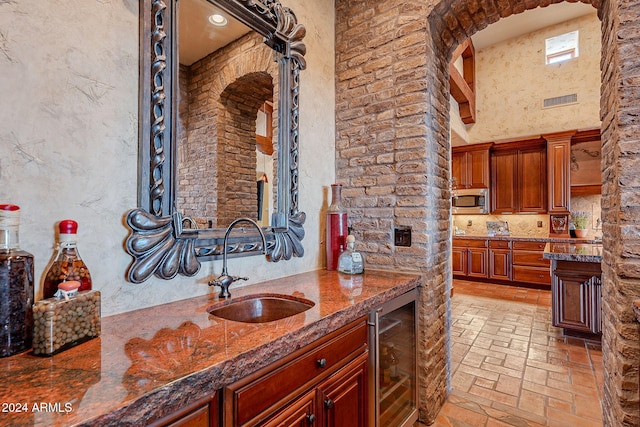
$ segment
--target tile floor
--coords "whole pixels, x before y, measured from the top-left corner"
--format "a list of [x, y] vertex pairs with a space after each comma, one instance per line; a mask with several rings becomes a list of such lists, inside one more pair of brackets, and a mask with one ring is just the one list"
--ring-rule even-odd
[[454, 280], [454, 294], [452, 298], [452, 392], [433, 425], [437, 427], [492, 426], [519, 426], [582, 427], [601, 426], [601, 401], [603, 382], [601, 347], [599, 342], [565, 337], [560, 329], [551, 326], [551, 291]]

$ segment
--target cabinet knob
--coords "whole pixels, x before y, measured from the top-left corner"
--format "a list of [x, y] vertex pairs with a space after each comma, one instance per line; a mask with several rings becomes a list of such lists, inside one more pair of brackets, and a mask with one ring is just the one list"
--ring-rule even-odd
[[307, 416], [307, 420], [309, 424], [314, 424], [316, 420], [316, 418], [315, 414], [311, 414]]
[[324, 402], [326, 408], [330, 409], [333, 408], [334, 404], [334, 402], [330, 399], [326, 399]]
[[324, 358], [317, 360], [317, 366], [320, 368], [325, 368], [327, 364], [327, 360]]

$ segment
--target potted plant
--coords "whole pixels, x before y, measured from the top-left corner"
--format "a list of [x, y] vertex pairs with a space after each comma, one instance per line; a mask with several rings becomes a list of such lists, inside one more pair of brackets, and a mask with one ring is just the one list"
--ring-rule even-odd
[[587, 229], [590, 217], [591, 217], [591, 213], [586, 211], [571, 211], [571, 221], [574, 227], [576, 237], [581, 238], [586, 237], [587, 233]]

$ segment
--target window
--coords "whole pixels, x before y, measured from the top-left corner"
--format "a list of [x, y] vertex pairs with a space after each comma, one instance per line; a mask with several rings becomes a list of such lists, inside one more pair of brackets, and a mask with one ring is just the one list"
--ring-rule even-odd
[[579, 49], [578, 45], [579, 33], [578, 31], [573, 31], [568, 33], [546, 39], [545, 47], [546, 57], [546, 64], [551, 64], [558, 63], [572, 59], [579, 56]]

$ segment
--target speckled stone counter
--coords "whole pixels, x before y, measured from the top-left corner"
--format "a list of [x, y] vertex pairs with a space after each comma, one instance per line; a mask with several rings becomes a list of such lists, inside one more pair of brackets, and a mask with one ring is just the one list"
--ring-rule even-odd
[[598, 263], [602, 262], [602, 244], [588, 243], [565, 243], [551, 242], [546, 245], [543, 256], [547, 259], [554, 260]]
[[484, 235], [465, 235], [454, 235], [453, 238], [459, 238], [479, 240], [485, 240], [489, 239], [494, 240], [519, 241], [545, 242], [564, 243], [595, 243], [595, 241], [591, 239], [570, 238], [570, 237], [565, 238], [551, 237], [533, 237], [529, 236], [507, 235], [498, 235], [494, 236]]
[[420, 285], [420, 276], [376, 271], [368, 271], [362, 276], [345, 276], [338, 273], [320, 270], [230, 290], [234, 297], [260, 293], [277, 293], [306, 298], [314, 302], [315, 306], [305, 312], [277, 321], [265, 323], [242, 323], [229, 321], [210, 315], [206, 309], [218, 301], [217, 292], [204, 296], [103, 318], [101, 336], [49, 358], [35, 356], [28, 352], [0, 360], [0, 426], [138, 425], [159, 418], [184, 406], [186, 402], [210, 395], [220, 388], [269, 364], [366, 314], [375, 307]]

